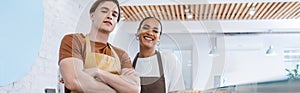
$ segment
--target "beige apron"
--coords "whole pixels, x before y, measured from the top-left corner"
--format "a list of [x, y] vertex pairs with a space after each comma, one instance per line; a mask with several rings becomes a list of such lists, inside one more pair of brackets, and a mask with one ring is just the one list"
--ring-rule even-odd
[[[112, 47], [109, 46], [109, 48], [110, 48], [112, 52], [114, 57], [111, 57], [111, 56], [100, 53], [93, 53], [91, 49], [90, 39], [89, 38], [87, 34], [85, 39], [86, 43], [86, 54], [84, 66], [84, 69], [91, 68], [95, 68], [95, 67], [105, 71], [107, 71], [111, 73], [120, 75], [121, 73], [121, 68], [120, 61], [118, 56]], [[71, 91], [71, 93], [76, 93], [73, 91]]]
[[112, 47], [109, 46], [109, 48], [110, 48], [112, 52], [114, 57], [104, 54], [100, 53], [93, 53], [91, 49], [90, 41], [88, 35], [87, 35], [85, 39], [86, 41], [86, 56], [84, 66], [85, 69], [90, 68], [94, 68], [96, 67], [102, 70], [107, 71], [111, 73], [120, 75], [121, 73], [121, 66], [119, 58], [117, 54]]

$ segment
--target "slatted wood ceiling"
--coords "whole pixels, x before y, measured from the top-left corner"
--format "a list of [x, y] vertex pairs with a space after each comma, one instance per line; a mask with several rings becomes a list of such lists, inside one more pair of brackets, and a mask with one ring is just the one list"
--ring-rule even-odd
[[[121, 6], [121, 9], [125, 18], [125, 21], [139, 21], [146, 17], [151, 16], [153, 16], [160, 19], [161, 20], [195, 20], [258, 20], [281, 19], [300, 19], [300, 2], [262, 2], [254, 3], [248, 2], [250, 3], [237, 3], [215, 4], [200, 4], [178, 5], [158, 5], [136, 6]], [[190, 19], [187, 18], [187, 14], [185, 11], [186, 8], [190, 9], [190, 13], [194, 17]], [[250, 15], [249, 12], [250, 8], [255, 8], [255, 12], [254, 15]]]

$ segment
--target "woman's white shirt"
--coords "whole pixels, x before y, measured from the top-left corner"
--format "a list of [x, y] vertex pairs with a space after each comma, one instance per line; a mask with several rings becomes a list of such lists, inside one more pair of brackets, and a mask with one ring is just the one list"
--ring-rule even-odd
[[[166, 93], [169, 92], [179, 90], [184, 90], [185, 88], [182, 73], [182, 68], [181, 64], [178, 59], [175, 55], [171, 53], [167, 53], [161, 52], [161, 54], [163, 69], [165, 78], [166, 92]], [[160, 77], [158, 62], [157, 58], [157, 54], [146, 58], [138, 58], [136, 64], [135, 68], [138, 73], [139, 73], [141, 77]]]

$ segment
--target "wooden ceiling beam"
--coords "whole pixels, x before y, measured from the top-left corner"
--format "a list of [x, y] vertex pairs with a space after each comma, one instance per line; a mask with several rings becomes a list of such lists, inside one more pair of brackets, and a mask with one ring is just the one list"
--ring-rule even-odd
[[180, 20], [180, 9], [179, 11], [180, 7], [179, 9], [180, 5], [175, 5], [175, 7], [176, 13], [175, 11], [177, 19], [178, 20]]
[[184, 17], [185, 14], [184, 9], [185, 11], [184, 5], [180, 5], [180, 11], [179, 9], [180, 13], [179, 16], [182, 18], [179, 20], [185, 20], [185, 15]]
[[226, 4], [220, 4], [220, 6], [217, 16], [217, 20], [221, 20], [221, 16], [223, 13], [224, 8]]
[[258, 16], [264, 8], [266, 4], [262, 2], [258, 3], [259, 4], [255, 7], [255, 11], [254, 15], [248, 18], [249, 20], [252, 19], [259, 17]]
[[290, 8], [290, 2], [285, 2], [283, 6], [278, 9], [277, 13], [275, 13], [273, 17], [270, 19], [277, 19], [277, 17], [282, 15], [283, 12], [286, 12], [286, 10], [289, 6]]
[[142, 19], [146, 17], [144, 13], [141, 9], [142, 6], [137, 6], [135, 7], [139, 14], [140, 14], [141, 18]]
[[137, 20], [142, 20], [144, 18], [141, 17], [141, 13], [136, 10], [136, 6], [130, 6], [134, 13], [134, 16], [136, 16]]
[[280, 4], [278, 5], [270, 12], [266, 18], [267, 19], [271, 19], [278, 10], [284, 3], [285, 2], [277, 2]]
[[217, 16], [219, 11], [220, 5], [221, 4], [215, 4], [215, 8], [213, 10], [213, 14], [212, 18], [213, 20], [217, 20]]
[[145, 17], [149, 17], [151, 15], [146, 11], [148, 11], [145, 6], [141, 6], [141, 8], [143, 12], [145, 15]]
[[138, 21], [138, 17], [137, 19], [134, 13], [133, 13], [130, 6], [125, 7], [126, 9], [129, 13], [130, 14], [129, 17], [131, 20], [132, 21]]
[[257, 2], [253, 2], [255, 3], [252, 3], [251, 7], [246, 11], [248, 11], [244, 18], [244, 20], [248, 19], [252, 16], [254, 15], [250, 15], [250, 8], [255, 8], [256, 9]]
[[237, 13], [238, 9], [239, 11], [240, 5], [241, 5], [243, 4], [239, 4], [237, 3], [230, 17], [229, 18], [230, 20], [234, 20], [235, 16], [239, 15]]
[[157, 5], [154, 6], [154, 7], [156, 11], [157, 16], [158, 14], [158, 19], [163, 20], [164, 20], [162, 15], [163, 13], [161, 9], [160, 11], [160, 7]]
[[231, 14], [234, 9], [235, 5], [236, 4], [232, 3], [230, 5], [229, 11], [228, 11], [226, 16], [226, 20], [231, 20], [229, 19], [231, 15]]
[[298, 2], [294, 2], [292, 7], [283, 14], [284, 15], [279, 18], [280, 19], [286, 19], [290, 16], [288, 15], [291, 15], [295, 10], [296, 12], [297, 6], [298, 8], [300, 3]]
[[230, 4], [226, 4], [226, 6], [223, 12], [221, 20], [225, 20], [227, 18], [225, 18], [227, 14], [227, 12], [229, 8]]
[[256, 18], [257, 19], [261, 19], [263, 15], [266, 15], [266, 13], [269, 9], [272, 4], [273, 3], [268, 2], [264, 4], [266, 4], [266, 7], [264, 8], [262, 8], [262, 12], [260, 13], [259, 14]]
[[126, 6], [122, 7], [120, 7], [123, 12], [124, 18], [125, 16], [125, 21], [129, 21], [128, 13], [129, 13], [124, 7]]
[[163, 5], [158, 5], [157, 7], [161, 10], [161, 14], [162, 20], [168, 20], [168, 16], [167, 18], [168, 15], [165, 9], [166, 7]]

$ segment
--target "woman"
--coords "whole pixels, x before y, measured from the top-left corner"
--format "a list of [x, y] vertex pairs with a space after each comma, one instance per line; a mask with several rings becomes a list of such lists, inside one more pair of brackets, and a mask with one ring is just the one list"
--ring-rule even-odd
[[136, 56], [135, 57], [133, 62], [133, 66], [139, 74], [140, 75], [141, 83], [141, 92], [144, 93], [163, 93], [175, 91], [180, 90], [184, 90], [184, 84], [182, 75], [181, 70], [181, 66], [179, 62], [179, 61], [174, 54], [166, 53], [159, 53], [161, 52], [155, 50], [156, 45], [158, 45], [160, 40], [160, 36], [162, 32], [162, 27], [161, 22], [156, 18], [152, 17], [148, 17], [144, 19], [143, 19], [140, 24], [136, 35], [139, 42], [140, 49]]

